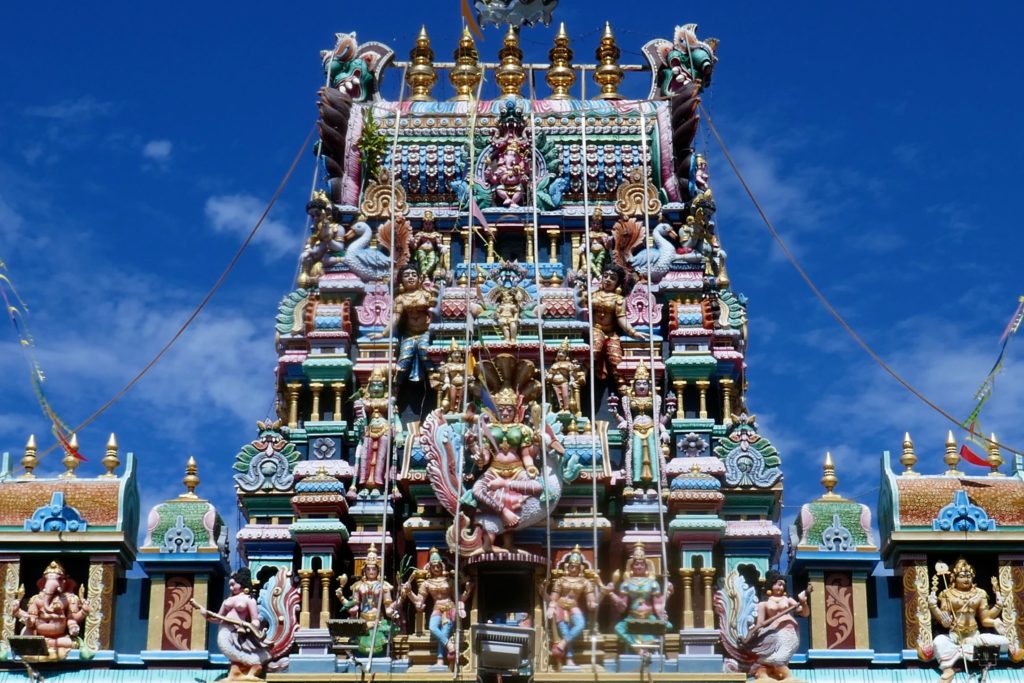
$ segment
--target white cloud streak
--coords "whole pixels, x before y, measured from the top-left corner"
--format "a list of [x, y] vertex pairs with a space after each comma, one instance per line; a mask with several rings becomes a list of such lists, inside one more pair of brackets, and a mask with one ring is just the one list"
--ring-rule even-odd
[[[265, 208], [265, 202], [251, 195], [245, 194], [215, 195], [206, 200], [205, 214], [209, 223], [215, 232], [243, 237], [249, 234]], [[264, 258], [269, 261], [285, 257], [295, 257], [299, 252], [301, 245], [300, 231], [291, 229], [284, 223], [268, 216], [254, 238], [254, 242], [264, 247]]]

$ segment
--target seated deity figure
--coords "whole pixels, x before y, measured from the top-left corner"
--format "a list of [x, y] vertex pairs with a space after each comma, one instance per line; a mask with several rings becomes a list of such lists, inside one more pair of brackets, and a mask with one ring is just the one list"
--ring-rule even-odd
[[782, 681], [791, 679], [789, 663], [799, 644], [798, 625], [794, 615], [805, 617], [809, 615], [808, 595], [810, 587], [793, 599], [787, 595], [785, 577], [778, 572], [768, 571], [766, 578], [767, 597], [757, 604], [757, 618], [746, 636], [746, 646], [758, 659], [750, 671], [756, 680], [775, 680]]
[[[384, 371], [378, 365], [371, 373], [366, 386], [360, 391], [360, 396], [354, 403], [356, 419], [355, 425], [356, 433], [360, 435], [360, 440], [356, 450], [357, 468], [357, 480], [360, 491], [379, 492], [386, 489], [386, 468], [391, 449], [392, 440], [399, 424], [397, 413], [393, 405], [393, 399], [387, 395], [387, 388]], [[390, 413], [394, 424], [389, 424], [389, 403], [391, 407]]]
[[424, 285], [420, 274], [416, 266], [409, 264], [399, 271], [400, 286], [398, 294], [394, 297], [391, 322], [381, 332], [368, 335], [370, 339], [381, 339], [391, 334], [400, 333], [402, 338], [399, 348], [397, 366], [396, 384], [401, 385], [406, 381], [419, 382], [425, 379], [430, 365], [428, 353], [429, 349], [429, 328], [432, 308], [436, 305], [436, 296], [433, 289]]
[[376, 655], [383, 653], [390, 639], [392, 626], [390, 620], [397, 619], [397, 605], [393, 604], [393, 586], [381, 577], [381, 564], [375, 545], [371, 545], [362, 568], [361, 577], [351, 588], [351, 598], [344, 598], [342, 586], [337, 589], [336, 596], [342, 604], [342, 609], [347, 610], [352, 618], [360, 618], [367, 622], [368, 634], [360, 637], [358, 643], [358, 652], [363, 656], [369, 655], [371, 651]]
[[975, 569], [961, 557], [952, 569], [953, 584], [938, 593], [938, 585], [940, 576], [947, 580], [948, 572], [943, 564], [938, 564], [928, 601], [932, 615], [949, 633], [936, 636], [933, 641], [934, 654], [941, 671], [940, 682], [952, 681], [955, 675], [957, 662], [973, 662], [975, 648], [979, 646], [993, 646], [1005, 650], [1010, 642], [1002, 633], [982, 633], [981, 627], [1000, 631], [1005, 627], [999, 617], [1003, 608], [1003, 596], [999, 590], [997, 581], [993, 579], [995, 604], [990, 607], [987, 591], [975, 585]]
[[588, 568], [579, 544], [562, 559], [556, 570], [552, 572], [553, 580], [550, 591], [546, 616], [554, 626], [559, 637], [553, 640], [551, 647], [551, 655], [552, 659], [567, 666], [575, 666], [573, 644], [583, 633], [587, 625], [587, 618], [584, 610], [592, 615], [597, 608], [600, 593], [596, 574]]
[[[456, 618], [466, 618], [465, 605], [472, 587], [472, 583], [468, 583], [456, 606], [454, 581], [447, 569], [440, 553], [436, 548], [431, 548], [427, 565], [422, 569], [415, 572], [408, 582], [402, 586], [402, 594], [412, 602], [418, 612], [424, 612], [429, 599], [432, 609], [428, 622], [428, 629], [437, 641], [437, 665], [444, 666], [446, 658], [449, 662], [454, 662], [456, 649], [453, 637]], [[412, 584], [419, 579], [418, 589], [414, 592]]]
[[667, 584], [667, 593], [663, 591], [658, 579], [654, 564], [647, 556], [642, 543], [637, 542], [627, 563], [624, 575], [621, 579], [618, 570], [614, 575], [611, 583], [605, 589], [619, 613], [625, 613], [625, 617], [620, 620], [614, 628], [621, 641], [631, 649], [639, 653], [655, 648], [659, 642], [659, 637], [649, 633], [633, 633], [630, 627], [631, 623], [662, 622], [666, 630], [672, 628], [664, 607], [671, 591], [671, 584]]
[[231, 575], [228, 584], [230, 594], [223, 602], [217, 613], [211, 612], [192, 599], [192, 604], [206, 620], [219, 622], [217, 646], [230, 663], [230, 668], [227, 681], [259, 681], [262, 668], [270, 659], [270, 653], [263, 641], [265, 634], [262, 630], [257, 602], [251, 594], [253, 590], [251, 574], [248, 568], [243, 567]]
[[647, 491], [649, 496], [655, 494], [659, 481], [665, 484], [664, 471], [665, 457], [662, 446], [669, 441], [668, 429], [657, 430], [656, 420], [664, 424], [668, 415], [660, 415], [660, 398], [652, 393], [652, 384], [649, 370], [645, 362], [641, 361], [635, 372], [631, 388], [622, 397], [618, 405], [619, 427], [625, 436], [625, 466], [628, 482], [627, 496], [634, 488]]
[[47, 566], [37, 584], [39, 592], [28, 600], [26, 608], [22, 608], [19, 599], [12, 600], [9, 609], [14, 618], [23, 624], [22, 636], [42, 636], [45, 640], [51, 658], [64, 659], [70, 650], [77, 648], [82, 625], [90, 610], [85, 601], [75, 593], [76, 582], [68, 576], [60, 564], [54, 561]]

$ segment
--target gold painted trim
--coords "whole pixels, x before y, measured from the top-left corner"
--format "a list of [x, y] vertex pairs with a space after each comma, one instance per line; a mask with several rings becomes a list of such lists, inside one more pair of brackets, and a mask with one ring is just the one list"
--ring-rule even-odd
[[[198, 610], [194, 610], [192, 614], [191, 642], [190, 649], [194, 651], [203, 651], [207, 650], [206, 636], [207, 632], [207, 622]], [[199, 605], [207, 606], [208, 602], [208, 578], [204, 575], [193, 575], [193, 598]]]
[[163, 575], [152, 577], [150, 595], [149, 618], [147, 633], [147, 650], [162, 650], [162, 642], [163, 612], [166, 589], [166, 579]]

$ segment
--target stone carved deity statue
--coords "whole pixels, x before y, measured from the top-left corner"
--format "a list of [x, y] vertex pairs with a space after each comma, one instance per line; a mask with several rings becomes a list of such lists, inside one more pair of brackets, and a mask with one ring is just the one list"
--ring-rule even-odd
[[805, 617], [809, 615], [808, 595], [810, 587], [795, 598], [787, 596], [785, 576], [771, 570], [766, 577], [767, 596], [758, 603], [755, 622], [746, 635], [745, 647], [757, 658], [750, 671], [756, 680], [781, 681], [792, 680], [788, 663], [799, 646], [799, 629], [794, 615]]
[[464, 402], [466, 378], [466, 366], [465, 353], [454, 338], [451, 342], [446, 360], [442, 363], [431, 373], [430, 378], [431, 387], [438, 392], [438, 406], [446, 412], [457, 410]]
[[597, 376], [602, 380], [612, 377], [622, 393], [626, 380], [618, 370], [623, 358], [623, 354], [620, 334], [625, 334], [644, 341], [647, 337], [634, 329], [626, 317], [625, 300], [621, 290], [624, 283], [625, 274], [622, 268], [614, 265], [606, 268], [602, 272], [599, 289], [590, 294], [594, 318], [592, 322], [592, 342], [595, 355]]
[[[393, 404], [393, 399], [387, 395], [387, 388], [384, 371], [378, 365], [371, 373], [366, 386], [361, 391], [360, 396], [354, 403], [356, 419], [355, 427], [360, 439], [356, 452], [357, 466], [357, 480], [360, 491], [379, 492], [386, 489], [386, 470], [391, 451], [391, 445], [394, 435], [400, 426]], [[389, 412], [393, 423], [389, 423]]]
[[597, 574], [591, 570], [584, 557], [578, 544], [567, 554], [552, 573], [552, 581], [548, 598], [546, 616], [557, 635], [551, 645], [551, 655], [552, 659], [566, 666], [575, 666], [574, 657], [574, 643], [583, 633], [587, 625], [587, 614], [593, 614], [597, 608], [601, 594]]
[[[671, 584], [667, 584], [667, 592], [663, 591], [653, 562], [647, 556], [642, 543], [637, 542], [627, 563], [623, 577], [616, 571], [610, 584], [605, 589], [619, 613], [626, 615], [613, 627], [621, 641], [632, 650], [642, 653], [658, 646], [660, 636], [649, 633], [634, 632], [659, 623], [664, 625], [663, 631], [672, 628], [664, 607], [671, 591]], [[637, 623], [641, 628], [631, 627]]]
[[635, 372], [631, 388], [627, 391], [618, 404], [619, 427], [625, 435], [625, 465], [630, 488], [647, 491], [649, 497], [655, 494], [659, 482], [665, 483], [664, 469], [665, 459], [663, 444], [667, 444], [669, 437], [668, 429], [658, 429], [658, 423], [665, 423], [668, 415], [661, 415], [660, 398], [653, 393], [650, 372], [645, 362], [641, 361]]
[[213, 613], [193, 600], [192, 604], [206, 620], [219, 622], [217, 641], [218, 648], [231, 664], [227, 681], [261, 681], [260, 672], [270, 659], [269, 650], [264, 643], [265, 632], [261, 630], [258, 604], [251, 594], [253, 587], [250, 570], [244, 567], [231, 575], [228, 584], [230, 594], [223, 602], [218, 612]]
[[580, 417], [580, 396], [581, 388], [586, 380], [586, 375], [579, 363], [572, 358], [568, 338], [565, 338], [556, 354], [556, 361], [548, 368], [547, 379], [555, 396], [559, 411]]
[[[933, 641], [935, 657], [941, 670], [940, 682], [952, 681], [955, 675], [957, 663], [973, 661], [975, 649], [980, 646], [996, 647], [1005, 650], [1010, 641], [1003, 635], [1005, 628], [1000, 616], [1003, 608], [1003, 597], [994, 578], [995, 603], [990, 606], [989, 597], [986, 591], [975, 584], [975, 569], [961, 557], [952, 569], [952, 585], [949, 579], [950, 572], [944, 563], [937, 563], [928, 602], [932, 615], [948, 632], [935, 637]], [[982, 633], [981, 628], [995, 629], [996, 633]], [[939, 592], [940, 578], [945, 581], [945, 588]]]
[[358, 643], [358, 652], [362, 655], [367, 655], [371, 652], [381, 655], [390, 639], [392, 628], [391, 620], [397, 619], [397, 607], [393, 599], [393, 586], [382, 578], [381, 562], [376, 550], [375, 545], [371, 545], [364, 562], [360, 579], [352, 585], [350, 598], [345, 598], [343, 592], [344, 584], [336, 590], [336, 596], [342, 604], [342, 609], [347, 610], [352, 618], [362, 618], [367, 624], [368, 634], [360, 637]]
[[[408, 582], [402, 586], [402, 595], [408, 597], [418, 612], [425, 612], [429, 600], [431, 604], [431, 611], [428, 622], [428, 629], [436, 640], [437, 665], [443, 666], [445, 661], [454, 662], [456, 648], [453, 635], [457, 618], [466, 618], [465, 603], [473, 586], [468, 581], [456, 606], [454, 581], [449, 572], [439, 551], [435, 548], [431, 548], [427, 565], [414, 573]], [[418, 588], [414, 592], [413, 584], [419, 582]]]

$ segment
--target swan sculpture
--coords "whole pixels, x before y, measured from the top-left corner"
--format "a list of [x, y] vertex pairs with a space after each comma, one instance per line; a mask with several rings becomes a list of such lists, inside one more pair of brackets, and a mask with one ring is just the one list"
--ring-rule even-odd
[[622, 265], [626, 266], [643, 279], [649, 278], [652, 283], [658, 282], [669, 270], [671, 265], [678, 257], [676, 244], [672, 240], [676, 239], [676, 231], [667, 223], [659, 223], [652, 231], [654, 246], [645, 248], [633, 254], [633, 249], [643, 243], [643, 230], [635, 220], [629, 219], [616, 224], [616, 260]]
[[369, 246], [372, 235], [372, 228], [364, 221], [357, 221], [351, 225], [345, 233], [344, 238], [353, 240], [340, 260], [352, 272], [365, 281], [375, 281], [384, 279], [389, 275], [390, 265], [390, 257], [379, 250]]

